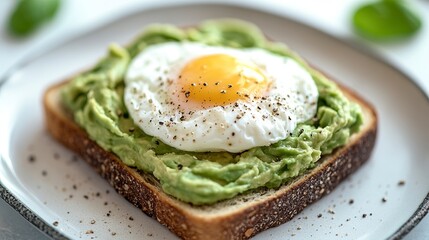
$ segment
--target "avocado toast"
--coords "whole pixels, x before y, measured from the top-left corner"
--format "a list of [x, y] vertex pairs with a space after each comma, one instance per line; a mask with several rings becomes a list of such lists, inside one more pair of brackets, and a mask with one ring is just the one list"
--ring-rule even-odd
[[[236, 239], [248, 238], [263, 230], [280, 224], [290, 219], [306, 206], [330, 191], [368, 158], [375, 141], [377, 121], [375, 113], [371, 106], [351, 91], [343, 87], [339, 88], [314, 69], [310, 68], [297, 56], [285, 48], [276, 44], [270, 44], [270, 50], [294, 58], [311, 69], [314, 78], [323, 78], [319, 83], [319, 90], [335, 88], [335, 92], [342, 90], [341, 99], [347, 99], [358, 104], [361, 110], [351, 110], [353, 117], [343, 123], [342, 127], [334, 131], [339, 133], [340, 142], [327, 140], [325, 146], [333, 145], [327, 148], [319, 145], [319, 154], [304, 167], [297, 170], [295, 175], [276, 181], [253, 188], [248, 188], [241, 192], [237, 192], [226, 198], [210, 197], [208, 201], [189, 198], [190, 193], [176, 194], [163, 187], [164, 182], [143, 168], [139, 168], [123, 159], [118, 158], [118, 153], [110, 152], [107, 147], [85, 131], [82, 126], [74, 121], [76, 117], [64, 101], [64, 86], [70, 83], [62, 83], [52, 87], [46, 92], [44, 102], [48, 129], [54, 137], [89, 161], [120, 193], [150, 216], [155, 218], [179, 236], [186, 239], [211, 239], [215, 238]], [[236, 31], [234, 38], [247, 40], [241, 42], [242, 46], [235, 44], [229, 39], [223, 42], [238, 48], [264, 44], [269, 41], [254, 32], [254, 28], [244, 24], [243, 31]], [[170, 26], [168, 31], [163, 31], [162, 40], [175, 41], [182, 34]], [[307, 127], [301, 125], [291, 135], [289, 139], [305, 137]], [[221, 26], [211, 23], [211, 29], [231, 32], [231, 27], [225, 28], [224, 21]], [[107, 65], [109, 70], [114, 65], [109, 59], [91, 71], [95, 72]], [[160, 35], [154, 38], [153, 29], [150, 36], [143, 34], [141, 38], [148, 42], [160, 39]], [[141, 44], [131, 44], [127, 51], [133, 56], [133, 51], [140, 52], [135, 48], [144, 48]], [[190, 167], [185, 164], [175, 162], [176, 172]], [[241, 32], [251, 31], [250, 37], [237, 37]], [[209, 32], [207, 24], [200, 28], [200, 33]], [[221, 165], [235, 164], [238, 162], [230, 162], [220, 159]], [[121, 51], [113, 47], [114, 56], [121, 56]], [[306, 125], [320, 125], [320, 118]], [[297, 163], [292, 163], [281, 171], [293, 168]], [[123, 109], [116, 114], [122, 116], [127, 115]], [[330, 103], [319, 101], [319, 108]], [[160, 146], [154, 139], [148, 141]], [[164, 149], [159, 150], [158, 154], [163, 154]], [[126, 129], [136, 128], [128, 125]], [[124, 69], [129, 65], [124, 64]], [[319, 126], [313, 126], [315, 130]]]

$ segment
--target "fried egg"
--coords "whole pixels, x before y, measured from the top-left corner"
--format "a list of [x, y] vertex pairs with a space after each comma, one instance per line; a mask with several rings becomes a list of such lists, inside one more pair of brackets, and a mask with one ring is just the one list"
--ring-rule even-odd
[[155, 137], [167, 144], [181, 150], [197, 152], [212, 151], [210, 152], [225, 151], [236, 153], [258, 146], [267, 146], [285, 138], [290, 135], [299, 123], [314, 117], [317, 108], [318, 90], [310, 74], [293, 59], [276, 55], [265, 50], [256, 48], [239, 49], [217, 46], [212, 46], [191, 42], [171, 42], [150, 46], [134, 58], [130, 65], [125, 78], [124, 102], [135, 124], [147, 134]]

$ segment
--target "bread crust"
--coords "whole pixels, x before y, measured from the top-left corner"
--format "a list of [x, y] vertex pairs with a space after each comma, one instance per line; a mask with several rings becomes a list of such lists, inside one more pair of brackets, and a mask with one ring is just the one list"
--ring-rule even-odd
[[151, 174], [147, 174], [125, 165], [115, 154], [106, 151], [89, 138], [86, 132], [75, 123], [65, 109], [60, 105], [59, 90], [64, 83], [60, 83], [49, 88], [45, 93], [43, 100], [46, 128], [51, 135], [65, 146], [77, 153], [86, 161], [104, 178], [113, 186], [116, 191], [149, 216], [157, 220], [178, 236], [184, 239], [247, 239], [262, 231], [289, 221], [306, 207], [330, 192], [344, 179], [359, 168], [362, 164], [368, 160], [375, 143], [377, 132], [377, 116], [373, 107], [359, 96], [344, 86], [340, 86], [348, 98], [360, 104], [364, 111], [366, 123], [359, 133], [355, 134], [350, 140], [348, 144], [336, 150], [331, 154], [318, 161], [317, 166], [296, 179], [277, 190], [261, 189], [243, 194], [242, 198], [247, 200], [246, 195], [252, 197], [251, 201], [243, 201], [239, 206], [217, 207], [202, 207], [182, 202], [164, 193], [158, 182]]

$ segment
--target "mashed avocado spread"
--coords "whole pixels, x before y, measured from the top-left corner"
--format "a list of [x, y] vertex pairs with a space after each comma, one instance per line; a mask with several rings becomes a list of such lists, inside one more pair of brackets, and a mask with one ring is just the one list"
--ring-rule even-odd
[[[153, 25], [148, 28], [126, 48], [111, 44], [107, 55], [93, 68], [77, 76], [62, 89], [62, 99], [65, 106], [74, 116], [74, 120], [103, 148], [114, 153], [127, 165], [152, 174], [157, 178], [165, 192], [183, 201], [197, 205], [214, 203], [260, 187], [277, 188], [315, 165], [322, 155], [331, 153], [335, 148], [345, 144], [351, 135], [358, 131], [363, 122], [361, 111], [358, 105], [347, 100], [336, 85], [310, 66], [299, 57], [282, 44], [268, 41], [258, 28], [248, 23], [230, 20], [207, 21], [194, 28], [183, 29], [169, 25]], [[275, 54], [294, 59], [310, 73], [317, 86], [319, 93], [317, 113], [313, 119], [299, 124], [289, 137], [269, 146], [256, 147], [240, 153], [216, 152], [199, 153], [182, 151], [169, 146], [154, 137], [147, 135], [135, 126], [126, 109], [123, 98], [124, 84], [124, 76], [131, 60], [148, 46], [171, 41], [194, 41], [212, 45], [218, 45], [236, 48], [263, 48]]]

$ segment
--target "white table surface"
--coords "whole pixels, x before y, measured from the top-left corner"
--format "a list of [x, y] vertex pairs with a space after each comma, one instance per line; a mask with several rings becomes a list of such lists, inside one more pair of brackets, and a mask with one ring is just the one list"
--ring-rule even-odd
[[[363, 1], [355, 0], [326, 0], [322, 1], [306, 0], [295, 1], [289, 0], [265, 0], [265, 9], [311, 25], [344, 40], [357, 43], [369, 49], [401, 70], [417, 82], [429, 96], [429, 89], [429, 1], [425, 0], [415, 1], [410, 0], [422, 17], [424, 22], [423, 29], [414, 37], [406, 41], [386, 44], [372, 43], [360, 38], [353, 33], [350, 24], [350, 17], [353, 9]], [[64, 0], [59, 13], [55, 20], [30, 37], [17, 40], [8, 35], [5, 27], [6, 21], [16, 1], [12, 0], [1, 0], [0, 5], [0, 77], [4, 75], [8, 70], [20, 62], [72, 37], [96, 27], [111, 19], [135, 10], [144, 8], [162, 1], [144, 0]], [[17, 213], [0, 198], [0, 239], [49, 239], [40, 232]], [[407, 235], [404, 239], [429, 239], [429, 215], [420, 224]], [[195, 0], [164, 0], [163, 4], [182, 2], [203, 2]], [[253, 4], [248, 0], [238, 0], [234, 2], [245, 4]]]

